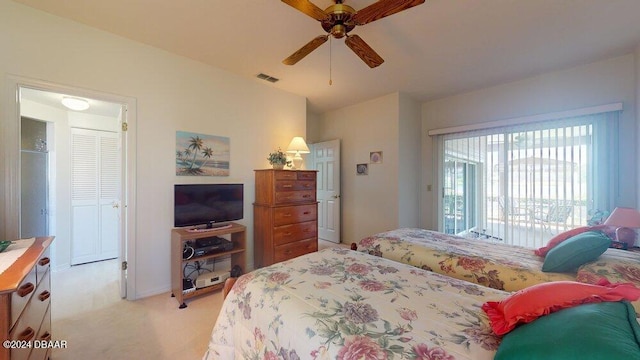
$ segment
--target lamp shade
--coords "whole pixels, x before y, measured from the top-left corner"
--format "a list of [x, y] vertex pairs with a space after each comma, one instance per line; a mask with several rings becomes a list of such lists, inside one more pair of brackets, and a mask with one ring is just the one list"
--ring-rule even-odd
[[294, 137], [291, 141], [287, 149], [288, 154], [289, 153], [296, 153], [303, 154], [310, 153], [310, 151], [305, 141], [302, 137]]
[[633, 208], [616, 207], [607, 219], [605, 220], [604, 225], [632, 228], [640, 228], [640, 212]]
[[610, 216], [605, 220], [604, 225], [615, 226], [616, 228], [615, 232], [617, 241], [626, 244], [623, 249], [629, 248], [634, 246], [637, 239], [636, 228], [640, 228], [640, 213], [636, 209], [619, 207], [614, 209]]

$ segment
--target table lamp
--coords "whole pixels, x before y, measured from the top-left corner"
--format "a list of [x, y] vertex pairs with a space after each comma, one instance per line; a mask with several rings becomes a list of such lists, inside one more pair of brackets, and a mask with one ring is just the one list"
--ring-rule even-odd
[[306, 143], [302, 137], [294, 137], [290, 143], [287, 149], [287, 153], [293, 153], [295, 154], [292, 160], [293, 165], [291, 169], [301, 169], [303, 163], [303, 159], [301, 154], [305, 154], [310, 153], [310, 151]]
[[628, 249], [629, 248], [633, 247], [636, 241], [637, 237], [635, 229], [640, 228], [640, 212], [633, 208], [616, 207], [607, 219], [605, 220], [604, 225], [616, 227], [616, 241], [618, 241], [626, 244]]

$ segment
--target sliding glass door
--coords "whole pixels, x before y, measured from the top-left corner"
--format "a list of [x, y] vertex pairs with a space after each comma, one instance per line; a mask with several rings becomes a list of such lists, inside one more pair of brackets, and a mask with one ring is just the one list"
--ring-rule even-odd
[[602, 156], [595, 153], [597, 148], [605, 148], [606, 126], [594, 124], [598, 117], [585, 117], [444, 135], [440, 138], [442, 198], [441, 223], [443, 232], [483, 238], [489, 238], [511, 244], [532, 247], [542, 246], [552, 235], [587, 223], [590, 210], [594, 209], [594, 199], [601, 194], [606, 194], [607, 178], [598, 175], [595, 169], [605, 169]]
[[477, 165], [469, 162], [452, 159], [445, 160], [444, 185], [444, 199], [443, 203], [445, 232], [452, 234], [459, 233], [470, 229], [476, 225], [476, 201], [477, 197], [476, 190], [478, 186], [477, 177]]

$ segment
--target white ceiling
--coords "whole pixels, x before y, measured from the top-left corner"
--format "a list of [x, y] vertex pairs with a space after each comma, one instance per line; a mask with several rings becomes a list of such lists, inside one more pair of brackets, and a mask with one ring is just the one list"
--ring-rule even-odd
[[[111, 0], [107, 1], [67, 0], [14, 0], [24, 4], [218, 67], [248, 78], [264, 73], [280, 79], [278, 83], [268, 85], [306, 97], [313, 112], [321, 112], [349, 105], [397, 91], [404, 92], [421, 102], [519, 79], [553, 70], [566, 68], [632, 52], [640, 45], [640, 0], [427, 0], [424, 4], [354, 29], [350, 34], [358, 34], [386, 60], [381, 66], [371, 70], [345, 45], [343, 39], [328, 41], [294, 66], [283, 65], [281, 61], [316, 36], [325, 34], [318, 22], [278, 0]], [[374, 0], [345, 0], [357, 10], [371, 4]], [[323, 9], [332, 4], [331, 0], [312, 0]], [[329, 84], [331, 66], [333, 85]]]

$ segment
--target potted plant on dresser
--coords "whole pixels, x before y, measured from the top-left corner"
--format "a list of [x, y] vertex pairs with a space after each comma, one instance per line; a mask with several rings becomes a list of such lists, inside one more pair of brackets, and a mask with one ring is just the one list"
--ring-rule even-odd
[[285, 165], [288, 166], [291, 164], [291, 161], [288, 161], [285, 153], [279, 148], [277, 150], [269, 154], [268, 158], [269, 162], [273, 167], [273, 169], [275, 169], [279, 170], [283, 169]]

